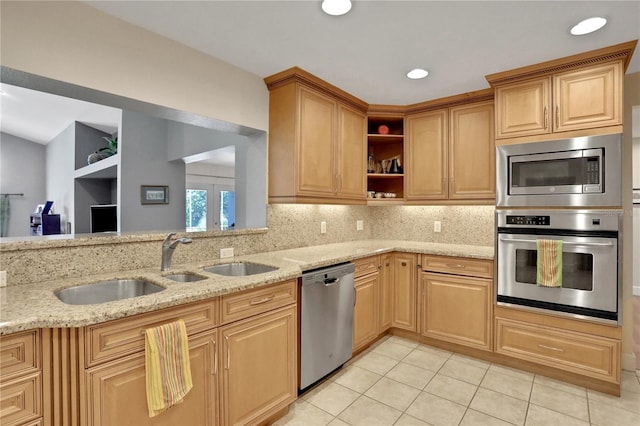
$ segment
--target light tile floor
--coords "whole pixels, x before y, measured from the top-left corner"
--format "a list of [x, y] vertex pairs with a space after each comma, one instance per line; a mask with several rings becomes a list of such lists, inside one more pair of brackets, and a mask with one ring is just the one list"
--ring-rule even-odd
[[544, 377], [452, 353], [394, 336], [387, 336], [352, 360], [322, 383], [304, 394], [292, 405], [288, 414], [278, 421], [276, 425], [371, 425], [498, 425], [555, 426], [587, 425], [606, 426], [640, 426], [640, 374], [622, 371], [621, 397], [615, 397]]

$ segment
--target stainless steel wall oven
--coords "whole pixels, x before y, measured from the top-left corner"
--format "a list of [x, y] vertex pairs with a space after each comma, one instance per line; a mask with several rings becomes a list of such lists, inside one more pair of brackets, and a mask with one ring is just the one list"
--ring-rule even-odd
[[[595, 318], [608, 322], [621, 323], [621, 251], [622, 243], [621, 238], [622, 210], [530, 210], [496, 210], [496, 254], [497, 304], [517, 305], [559, 312], [575, 316]], [[537, 243], [539, 239], [562, 240], [562, 287], [546, 287], [537, 285]]]

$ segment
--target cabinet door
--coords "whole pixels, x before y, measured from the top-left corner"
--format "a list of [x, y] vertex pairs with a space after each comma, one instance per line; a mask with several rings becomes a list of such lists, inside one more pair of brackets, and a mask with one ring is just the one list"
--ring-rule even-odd
[[318, 196], [334, 195], [336, 183], [334, 160], [334, 146], [336, 123], [336, 102], [330, 98], [303, 87], [299, 87], [299, 113], [297, 150], [298, 152], [297, 195]]
[[495, 92], [496, 114], [496, 139], [543, 134], [551, 132], [550, 116], [552, 112], [550, 99], [551, 95], [551, 84], [550, 77], [543, 78], [497, 87]]
[[294, 305], [250, 318], [221, 328], [221, 337], [222, 383], [221, 394], [223, 399], [221, 425], [250, 424], [256, 424], [295, 401], [297, 394], [297, 324], [296, 307]]
[[355, 280], [354, 332], [353, 333], [353, 350], [355, 351], [373, 341], [378, 334], [378, 325], [377, 321], [378, 301], [377, 295], [378, 281], [378, 273], [361, 277]]
[[495, 198], [495, 155], [494, 120], [493, 101], [474, 104], [451, 108], [450, 113], [449, 158], [449, 199], [486, 199]]
[[416, 255], [412, 254], [399, 253], [395, 253], [393, 259], [394, 260], [393, 269], [392, 314], [392, 326], [395, 327], [412, 331], [417, 331], [417, 318], [416, 314], [417, 302], [417, 280]]
[[555, 109], [555, 116], [554, 131], [564, 131], [607, 126], [622, 124], [622, 83], [623, 75], [621, 62], [614, 62], [579, 70], [562, 73], [555, 76], [553, 81]]
[[448, 113], [446, 109], [407, 117], [406, 121], [408, 130], [408, 139], [405, 146], [405, 162], [407, 166], [405, 170], [406, 190], [405, 196], [408, 200], [431, 199], [447, 199], [447, 167]]
[[451, 275], [428, 273], [422, 273], [421, 335], [486, 350], [491, 350], [492, 292], [492, 280]]
[[392, 323], [392, 314], [391, 310], [392, 304], [392, 298], [393, 270], [393, 255], [389, 253], [380, 256], [379, 290], [379, 334], [381, 334], [391, 327]]
[[342, 198], [364, 200], [366, 197], [366, 154], [365, 150], [366, 138], [366, 120], [365, 115], [355, 110], [342, 105], [338, 105], [338, 131], [336, 157], [337, 171], [336, 169], [338, 196]]
[[176, 425], [180, 424], [209, 425], [217, 423], [217, 375], [216, 336], [215, 332], [205, 332], [189, 338], [189, 350], [193, 387], [181, 403], [152, 418], [149, 418], [146, 396], [145, 359], [144, 353], [139, 353], [89, 369], [85, 373], [88, 396], [88, 420], [93, 425], [135, 426], [150, 425]]

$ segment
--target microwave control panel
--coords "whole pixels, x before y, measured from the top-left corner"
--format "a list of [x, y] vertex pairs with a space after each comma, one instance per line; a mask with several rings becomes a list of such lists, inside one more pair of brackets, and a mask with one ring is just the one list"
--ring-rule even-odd
[[525, 225], [546, 226], [550, 226], [550, 216], [537, 216], [515, 215], [506, 215], [506, 225]]

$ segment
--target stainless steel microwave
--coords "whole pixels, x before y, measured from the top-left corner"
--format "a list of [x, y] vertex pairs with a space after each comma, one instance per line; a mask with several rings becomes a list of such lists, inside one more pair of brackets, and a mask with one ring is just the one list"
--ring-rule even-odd
[[621, 160], [622, 134], [615, 134], [550, 141], [498, 146], [496, 150], [497, 191], [496, 206], [513, 207], [521, 206], [532, 207], [552, 206], [571, 207], [614, 207], [621, 206]]

